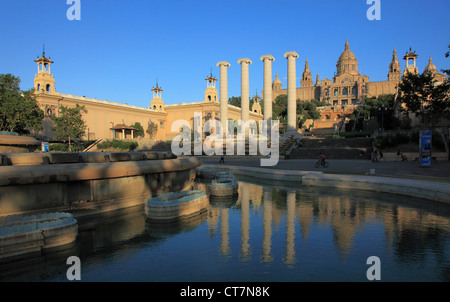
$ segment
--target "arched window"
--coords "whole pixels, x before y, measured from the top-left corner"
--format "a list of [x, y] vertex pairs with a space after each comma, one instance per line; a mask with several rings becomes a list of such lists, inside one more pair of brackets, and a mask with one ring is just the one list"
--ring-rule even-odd
[[346, 86], [343, 90], [342, 94], [344, 95], [348, 95], [348, 89]]
[[159, 110], [162, 111], [162, 106], [160, 104]]
[[334, 96], [338, 96], [338, 89], [335, 89], [334, 92]]
[[50, 92], [51, 88], [50, 84], [47, 84], [46, 87], [46, 91], [49, 92]]
[[37, 91], [40, 91], [41, 87], [40, 89], [40, 84], [38, 84], [37, 89]]
[[153, 109], [156, 110], [156, 105], [155, 106], [154, 104]]
[[211, 102], [211, 97], [212, 96], [208, 95], [208, 101]]

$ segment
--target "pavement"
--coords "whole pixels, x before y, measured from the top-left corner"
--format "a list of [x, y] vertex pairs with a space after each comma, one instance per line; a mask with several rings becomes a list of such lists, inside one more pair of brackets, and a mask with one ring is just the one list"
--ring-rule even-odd
[[[369, 160], [331, 159], [327, 159], [330, 167], [326, 168], [321, 167], [317, 168], [313, 167], [318, 160], [312, 159], [292, 159], [288, 160], [282, 159], [278, 161], [277, 165], [269, 167], [260, 165], [260, 161], [261, 157], [255, 156], [226, 156], [225, 161], [222, 165], [255, 167], [284, 170], [311, 171], [319, 171], [329, 173], [360, 175], [370, 174], [371, 170], [374, 169], [375, 176], [392, 177], [413, 179], [435, 181], [441, 181], [450, 182], [450, 161], [433, 161], [429, 167], [422, 167], [419, 162], [415, 161], [404, 162], [398, 161], [373, 162]], [[220, 156], [196, 156], [204, 164], [219, 164]]]

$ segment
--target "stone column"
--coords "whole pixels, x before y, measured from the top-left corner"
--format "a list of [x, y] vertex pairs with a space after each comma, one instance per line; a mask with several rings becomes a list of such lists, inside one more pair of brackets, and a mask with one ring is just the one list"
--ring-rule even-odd
[[264, 105], [264, 120], [269, 120], [269, 122], [272, 118], [272, 64], [271, 62], [275, 60], [273, 56], [271, 55], [265, 55], [260, 58], [263, 61], [264, 65], [264, 81], [263, 79], [264, 91], [263, 97]]
[[297, 100], [296, 91], [296, 66], [295, 59], [300, 56], [294, 51], [291, 52], [286, 52], [284, 55], [287, 60], [288, 64], [287, 69], [288, 76], [287, 83], [287, 132], [297, 132], [296, 117], [296, 98]]
[[253, 64], [251, 60], [247, 58], [243, 58], [238, 60], [238, 64], [241, 64], [241, 119], [243, 122], [247, 122], [249, 117], [249, 109], [250, 111], [249, 104], [249, 64]]
[[226, 123], [228, 119], [228, 97], [227, 76], [227, 68], [231, 66], [228, 62], [224, 61], [216, 63], [219, 68], [220, 66], [220, 119], [222, 126], [223, 133], [224, 132], [226, 132]]

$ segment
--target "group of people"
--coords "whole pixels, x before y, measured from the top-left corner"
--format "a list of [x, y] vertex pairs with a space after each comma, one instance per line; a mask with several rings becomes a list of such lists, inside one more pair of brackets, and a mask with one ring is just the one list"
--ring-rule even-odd
[[372, 161], [374, 162], [378, 162], [382, 160], [383, 158], [383, 154], [379, 149], [378, 151], [377, 149], [373, 151], [372, 156]]

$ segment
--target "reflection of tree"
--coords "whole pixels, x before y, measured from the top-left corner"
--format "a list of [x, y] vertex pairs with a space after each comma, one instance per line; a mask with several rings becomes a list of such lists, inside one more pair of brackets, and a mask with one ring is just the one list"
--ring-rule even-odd
[[438, 262], [444, 264], [448, 255], [446, 255], [445, 246], [447, 238], [441, 229], [434, 226], [420, 226], [420, 228], [410, 225], [411, 226], [406, 226], [399, 230], [393, 244], [393, 246], [398, 263], [423, 263], [427, 260], [426, 257], [428, 255], [427, 250], [430, 249], [437, 252], [436, 254]]

